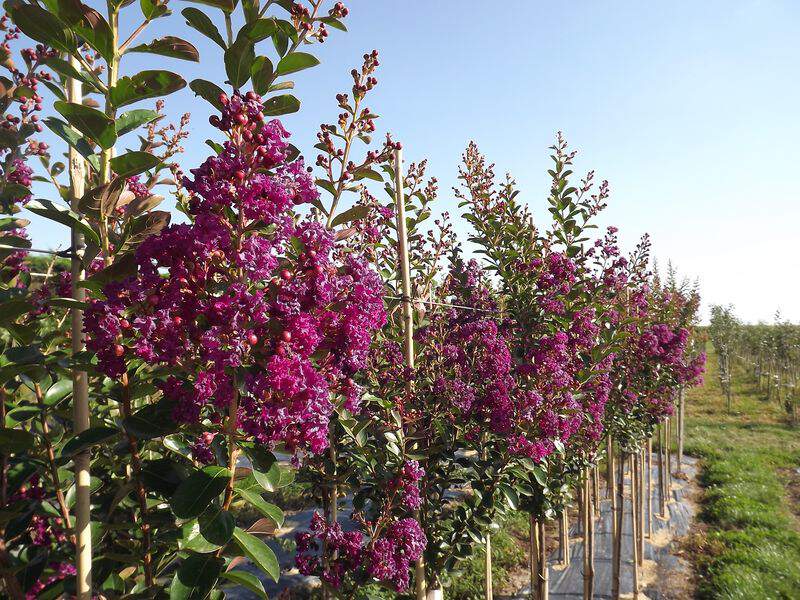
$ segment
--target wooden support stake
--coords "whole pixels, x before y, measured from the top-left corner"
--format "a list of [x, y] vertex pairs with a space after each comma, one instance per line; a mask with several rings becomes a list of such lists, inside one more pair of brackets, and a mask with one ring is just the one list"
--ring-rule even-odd
[[540, 520], [538, 528], [538, 550], [539, 554], [538, 565], [539, 570], [538, 577], [539, 591], [538, 600], [549, 600], [549, 574], [547, 561], [546, 538], [546, 529], [544, 520]]
[[486, 556], [485, 563], [485, 600], [493, 600], [493, 589], [492, 566], [492, 554], [491, 537], [488, 533], [486, 536], [485, 549]]
[[[559, 560], [562, 565], [567, 566], [570, 564], [569, 531], [569, 518], [567, 508], [565, 507], [559, 519]], [[581, 515], [586, 508], [585, 507], [582, 502], [581, 509]]]
[[653, 490], [652, 472], [653, 468], [652, 453], [652, 438], [648, 438], [646, 442], [646, 446], [645, 450], [646, 454], [646, 462], [645, 466], [646, 470], [647, 518], [647, 534], [648, 540], [652, 538], [653, 532], [652, 528], [653, 524], [652, 498]]
[[637, 531], [638, 553], [638, 562], [639, 566], [643, 566], [644, 554], [644, 531], [645, 533], [644, 518], [644, 449], [642, 448], [636, 454], [636, 493]]
[[592, 501], [593, 515], [593, 519], [599, 518], [600, 506], [600, 494], [599, 471], [599, 467], [596, 463], [592, 469], [592, 488], [593, 496]]
[[539, 587], [538, 582], [539, 562], [538, 539], [539, 541], [538, 530], [538, 523], [532, 513], [529, 516], [529, 559], [530, 581], [530, 595], [532, 600], [538, 600]]
[[616, 519], [616, 524], [613, 536], [612, 583], [612, 599], [619, 600], [620, 596], [620, 586], [621, 564], [622, 544], [624, 521], [624, 481], [625, 459], [624, 455], [621, 450], [617, 463], [616, 492], [616, 505], [615, 509]]
[[639, 596], [639, 563], [638, 548], [637, 497], [637, 465], [636, 452], [629, 455], [630, 482], [632, 529], [632, 533], [633, 541], [632, 545], [633, 559], [633, 596], [634, 600], [638, 600]]
[[616, 482], [615, 471], [615, 459], [613, 451], [613, 440], [609, 435], [607, 446], [607, 492], [611, 501], [612, 521], [612, 535], [615, 535], [618, 530], [617, 492], [615, 482]]
[[685, 387], [681, 385], [679, 392], [678, 421], [678, 434], [677, 451], [678, 471], [682, 473], [683, 467], [684, 441], [685, 427]]
[[659, 487], [659, 499], [661, 516], [666, 518], [667, 507], [666, 506], [666, 490], [665, 467], [664, 462], [665, 456], [664, 445], [664, 440], [665, 426], [663, 421], [659, 426], [658, 431], [659, 442], [658, 465]]
[[[78, 600], [90, 600], [92, 592], [92, 547], [90, 525], [91, 513], [90, 484], [90, 454], [88, 449], [74, 456], [75, 503], [74, 510], [75, 514], [76, 564], [77, 576], [76, 591]], [[73, 370], [73, 431], [77, 434], [88, 429], [90, 425], [88, 378], [86, 371]], [[85, 246], [83, 234], [74, 226], [71, 233], [72, 256], [71, 261], [71, 297], [82, 304], [86, 299], [85, 289], [79, 285], [84, 279], [83, 257]], [[74, 148], [70, 147], [69, 152], [70, 200], [71, 209], [80, 215], [80, 201], [85, 191], [85, 160]], [[77, 308], [71, 308], [71, 340], [73, 357], [84, 350], [83, 311]], [[68, 97], [70, 102], [78, 104], [83, 103], [82, 84], [78, 79], [68, 79]], [[80, 70], [80, 63], [71, 55], [69, 61], [75, 69]]]
[[[666, 479], [668, 483], [671, 478], [672, 467], [671, 462], [672, 457], [671, 452], [671, 441], [672, 429], [670, 417], [665, 418], [665, 427], [666, 431], [665, 436], [666, 470]], [[666, 489], [669, 491], [669, 484]]]
[[584, 475], [583, 488], [583, 500], [584, 504], [583, 519], [584, 560], [583, 565], [583, 596], [584, 600], [591, 600], [593, 596], [594, 562], [594, 528], [593, 493], [592, 488], [594, 487], [591, 474], [594, 470], [587, 470]]
[[[412, 294], [408, 248], [408, 240], [404, 191], [403, 165], [402, 148], [396, 148], [394, 155], [395, 183], [395, 199], [397, 210], [397, 233], [402, 295], [404, 342], [404, 355], [407, 366], [412, 369], [415, 365], [414, 348], [414, 326]], [[425, 571], [423, 559], [421, 557], [415, 564], [415, 591], [417, 600], [426, 600], [426, 588]]]

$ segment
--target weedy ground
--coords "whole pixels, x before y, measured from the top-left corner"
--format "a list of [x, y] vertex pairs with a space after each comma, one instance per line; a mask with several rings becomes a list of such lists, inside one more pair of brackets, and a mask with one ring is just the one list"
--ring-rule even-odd
[[689, 542], [688, 554], [695, 559], [698, 573], [698, 596], [704, 599], [800, 599], [800, 433], [800, 429], [788, 426], [785, 410], [774, 401], [767, 402], [764, 393], [759, 392], [752, 374], [739, 367], [734, 374], [732, 411], [728, 413], [718, 378], [716, 358], [712, 353], [709, 357], [705, 384], [687, 392], [687, 452], [702, 459], [700, 480], [703, 494], [698, 532]]

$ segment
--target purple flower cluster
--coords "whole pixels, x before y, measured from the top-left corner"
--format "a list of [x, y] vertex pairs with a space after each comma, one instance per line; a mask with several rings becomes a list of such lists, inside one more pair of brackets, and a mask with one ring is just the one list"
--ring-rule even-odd
[[412, 518], [405, 518], [393, 523], [388, 527], [385, 535], [377, 539], [367, 553], [366, 561], [368, 574], [375, 579], [391, 584], [397, 592], [407, 590], [409, 582], [410, 565], [422, 555], [427, 543], [427, 539], [418, 522]]
[[[391, 522], [384, 531], [370, 538], [357, 530], [344, 532], [340, 523], [328, 523], [318, 512], [312, 518], [310, 531], [298, 533], [295, 537], [297, 548], [295, 564], [303, 575], [318, 575], [327, 584], [335, 588], [341, 587], [347, 574], [360, 583], [372, 579], [391, 586], [398, 591], [406, 590], [409, 584], [411, 563], [419, 559], [427, 544], [427, 540], [418, 522], [412, 518], [405, 518]], [[325, 558], [320, 557], [319, 552], [324, 546]]]
[[[90, 338], [87, 346], [98, 355], [100, 369], [111, 377], [121, 377], [130, 359], [167, 366], [172, 374], [159, 384], [164, 395], [175, 403], [175, 417], [182, 422], [217, 421], [236, 394], [238, 403], [238, 424], [242, 431], [264, 445], [282, 444], [290, 451], [320, 452], [328, 446], [328, 422], [334, 408], [331, 393], [343, 395], [350, 410], [356, 410], [361, 393], [351, 376], [365, 365], [373, 332], [385, 323], [381, 278], [356, 254], [339, 252], [332, 233], [318, 223], [298, 216], [293, 207], [316, 200], [317, 191], [301, 160], [286, 162], [289, 155], [288, 134], [278, 120], [264, 122], [262, 100], [253, 94], [237, 95], [225, 99], [222, 119], [217, 123], [230, 137], [218, 155], [209, 158], [183, 182], [190, 195], [191, 224], [172, 225], [144, 241], [136, 251], [137, 276], [105, 286], [106, 300], [94, 302], [86, 313], [85, 326]], [[239, 385], [234, 382], [234, 371], [240, 374]]]

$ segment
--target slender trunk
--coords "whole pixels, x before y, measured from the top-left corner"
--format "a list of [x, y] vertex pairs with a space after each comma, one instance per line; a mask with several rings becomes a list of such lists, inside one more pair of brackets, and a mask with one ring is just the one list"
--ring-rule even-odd
[[638, 600], [639, 596], [639, 558], [638, 539], [637, 506], [638, 502], [637, 495], [637, 464], [636, 453], [629, 454], [629, 467], [631, 475], [630, 479], [631, 501], [631, 512], [633, 541], [632, 545], [633, 559], [633, 596], [634, 600]]
[[532, 600], [539, 600], [539, 587], [538, 582], [539, 562], [538, 539], [539, 541], [538, 530], [538, 522], [531, 513], [529, 516], [529, 560], [530, 582], [530, 595]]
[[636, 454], [636, 498], [637, 528], [638, 550], [639, 565], [643, 566], [644, 546], [644, 522], [644, 461], [644, 449], [640, 449]]
[[549, 574], [547, 561], [546, 540], [546, 529], [544, 520], [540, 520], [538, 528], [538, 550], [539, 554], [538, 565], [539, 570], [538, 577], [539, 591], [538, 600], [549, 600]]
[[681, 386], [679, 390], [678, 424], [677, 458], [678, 464], [678, 471], [682, 472], [684, 448], [685, 422], [685, 387]]
[[[90, 525], [90, 454], [88, 448], [73, 457], [75, 489], [75, 499], [76, 577], [76, 592], [78, 600], [90, 600], [92, 588], [92, 549]], [[73, 370], [73, 433], [78, 434], [90, 427], [88, 377], [85, 371]], [[71, 297], [78, 302], [84, 302], [86, 298], [85, 288], [79, 286], [85, 277], [83, 259], [85, 248], [84, 238], [80, 230], [73, 226], [71, 234], [72, 257], [71, 262]], [[85, 163], [83, 157], [71, 146], [69, 152], [70, 199], [71, 209], [80, 215], [80, 201], [85, 191]], [[84, 350], [83, 311], [77, 308], [71, 308], [71, 349], [73, 357]], [[82, 84], [78, 80], [68, 79], [68, 100], [80, 105], [83, 101]], [[71, 56], [69, 60], [71, 66], [77, 70], [81, 68], [77, 59]]]
[[645, 448], [647, 459], [645, 462], [645, 467], [647, 470], [647, 537], [652, 540], [653, 534], [653, 438], [647, 438], [647, 445]]
[[[42, 431], [48, 463], [48, 468], [52, 485], [54, 489], [60, 514], [66, 530], [71, 530], [71, 520], [64, 494], [61, 488], [61, 483], [56, 462], [55, 452], [50, 437], [50, 431], [46, 413], [43, 395], [39, 384], [35, 382], [34, 391], [40, 411], [40, 423]], [[70, 538], [72, 543], [75, 543], [74, 532], [70, 531]]]
[[[395, 200], [397, 211], [397, 223], [398, 257], [400, 265], [400, 280], [402, 292], [404, 341], [404, 352], [406, 364], [409, 368], [414, 369], [414, 326], [413, 303], [409, 261], [407, 228], [404, 190], [402, 149], [396, 149], [394, 156], [395, 178]], [[415, 562], [415, 594], [417, 600], [426, 600], [426, 585], [424, 561], [422, 557]], [[407, 392], [410, 393], [411, 382], [407, 382]]]
[[[568, 566], [570, 562], [569, 533], [569, 519], [567, 509], [565, 506], [559, 520], [559, 560], [562, 565]], [[581, 504], [581, 513], [585, 512], [585, 505]]]
[[592, 490], [593, 486], [590, 475], [591, 471], [587, 470], [584, 475], [583, 488], [583, 509], [582, 513], [583, 521], [584, 558], [583, 567], [583, 596], [584, 600], [591, 600], [592, 597], [593, 579], [594, 574], [593, 569], [593, 511]]
[[492, 600], [493, 598], [492, 560], [492, 553], [491, 536], [487, 533], [485, 544], [485, 585], [484, 594], [485, 600]]
[[617, 600], [620, 598], [620, 585], [621, 565], [622, 543], [624, 523], [624, 513], [623, 509], [624, 501], [624, 478], [625, 460], [624, 455], [621, 451], [619, 456], [616, 486], [616, 525], [613, 538], [612, 579], [612, 599]]

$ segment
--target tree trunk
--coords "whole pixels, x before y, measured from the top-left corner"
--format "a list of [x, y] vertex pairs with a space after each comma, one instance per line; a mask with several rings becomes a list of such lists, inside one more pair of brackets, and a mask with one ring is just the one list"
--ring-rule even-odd
[[617, 463], [616, 498], [616, 525], [613, 536], [612, 583], [612, 599], [618, 600], [620, 596], [620, 584], [622, 544], [624, 522], [624, 513], [623, 509], [624, 501], [624, 481], [625, 459], [624, 455], [621, 450]]

